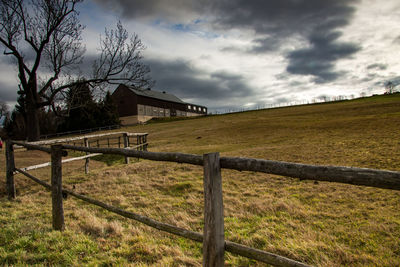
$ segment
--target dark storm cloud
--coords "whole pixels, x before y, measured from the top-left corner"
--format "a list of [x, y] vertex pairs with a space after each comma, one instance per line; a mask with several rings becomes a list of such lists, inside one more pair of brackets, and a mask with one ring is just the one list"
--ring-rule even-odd
[[303, 82], [295, 81], [291, 81], [289, 84], [289, 86], [294, 87], [302, 86], [305, 84]]
[[344, 43], [334, 42], [341, 36], [340, 32], [328, 32], [324, 34], [322, 30], [319, 34], [314, 34], [310, 37], [311, 47], [303, 49], [299, 49], [291, 52], [288, 55], [289, 63], [287, 67], [288, 72], [293, 74], [308, 75], [312, 75], [315, 77], [314, 81], [318, 83], [323, 83], [333, 81], [341, 77], [344, 73], [334, 70], [335, 65], [333, 64], [339, 59], [348, 57], [360, 50], [360, 46], [350, 43]]
[[382, 70], [386, 70], [388, 66], [387, 64], [375, 63], [373, 64], [371, 64], [367, 66], [368, 71], [369, 70], [373, 69]]
[[326, 0], [322, 1], [318, 0], [292, 0], [270, 1], [258, 0], [254, 1], [240, 0], [233, 1], [229, 0], [222, 0], [218, 1], [213, 1], [210, 5], [216, 18], [214, 23], [226, 29], [235, 28], [245, 28], [254, 30], [260, 34], [264, 34], [273, 35], [273, 37], [279, 37], [290, 36], [294, 34], [307, 35], [317, 26], [323, 24], [328, 29], [335, 28], [346, 25], [354, 10], [350, 5], [356, 1], [352, 0]]
[[[363, 78], [359, 81], [364, 82], [368, 82], [373, 81], [377, 79], [381, 79], [382, 77], [382, 76], [375, 73], [368, 73], [366, 77]], [[353, 77], [353, 79], [357, 80], [358, 77]]]
[[[318, 0], [300, 0], [264, 1], [260, 0], [256, 1], [237, 0], [235, 1], [217, 1], [212, 4], [214, 10], [217, 10], [215, 23], [223, 29], [238, 28], [254, 30], [257, 35], [253, 42], [254, 46], [248, 51], [255, 53], [267, 53], [279, 50], [281, 47], [297, 38], [303, 39], [311, 45], [306, 54], [304, 49], [299, 49], [299, 53], [293, 52], [295, 56], [288, 55], [289, 63], [288, 71], [293, 69], [297, 69], [300, 57], [303, 54], [307, 56], [311, 55], [321, 63], [325, 67], [323, 71], [319, 72], [309, 68], [301, 72], [295, 71], [295, 74], [312, 75], [321, 80], [338, 78], [341, 73], [336, 73], [332, 70], [332, 66], [342, 55], [346, 57], [355, 52], [359, 49], [348, 49], [353, 44], [345, 43], [339, 43], [336, 38], [330, 39], [326, 39], [326, 34], [336, 33], [339, 28], [348, 25], [355, 10], [352, 5], [359, 1], [353, 0], [326, 0], [322, 1]], [[318, 58], [324, 54], [321, 45], [328, 45], [329, 49], [324, 50], [335, 50], [335, 56]], [[325, 43], [318, 46], [312, 44], [320, 38], [324, 39]], [[346, 51], [340, 51], [343, 47]]]
[[261, 53], [270, 52], [279, 50], [282, 41], [278, 38], [274, 36], [265, 36], [267, 37], [257, 38], [252, 41], [253, 45], [248, 51], [254, 53], [258, 54]]
[[17, 82], [16, 84], [11, 86], [4, 83], [0, 81], [0, 101], [8, 102], [12, 102], [16, 101], [17, 97], [18, 97], [17, 93], [18, 89]]
[[[307, 4], [302, 1], [279, 1], [281, 2], [272, 4], [270, 9], [266, 9], [265, 19], [263, 20], [260, 11], [255, 12], [256, 17], [250, 17], [250, 12], [240, 12], [236, 15], [236, 19], [229, 17], [221, 20], [230, 25], [246, 25], [258, 24], [254, 28], [258, 33], [272, 35], [274, 38], [269, 37], [256, 39], [258, 44], [253, 47], [253, 52], [268, 52], [275, 49], [285, 42], [291, 41], [289, 37], [295, 37], [300, 36], [308, 41], [309, 47], [290, 51], [286, 56], [288, 60], [287, 72], [299, 75], [310, 75], [314, 76], [314, 81], [318, 83], [330, 82], [340, 78], [345, 73], [334, 70], [335, 64], [340, 59], [349, 57], [361, 49], [359, 45], [347, 42], [341, 42], [337, 39], [342, 35], [337, 29], [348, 24], [354, 12], [354, 8], [348, 5], [355, 1], [307, 1]], [[241, 18], [240, 14], [244, 14]]]
[[183, 0], [94, 0], [95, 2], [100, 4], [108, 10], [113, 10], [119, 13], [126, 18], [152, 18], [156, 20], [169, 20], [174, 21], [179, 20], [183, 20], [194, 15], [199, 12], [202, 13], [204, 7], [205, 7], [204, 3], [209, 1]]
[[156, 81], [155, 89], [157, 90], [170, 92], [184, 98], [208, 100], [212, 100], [225, 99], [250, 96], [254, 94], [254, 90], [245, 83], [244, 78], [240, 75], [224, 72], [218, 72], [210, 73], [191, 67], [189, 63], [181, 60], [169, 61], [162, 61], [154, 59], [150, 59], [145, 62], [151, 68], [151, 75]]
[[388, 79], [390, 81], [396, 86], [400, 85], [400, 76], [393, 76]]
[[310, 47], [304, 48], [299, 48], [286, 54], [288, 61], [287, 71], [292, 74], [314, 76], [316, 82], [329, 82], [340, 78], [345, 73], [334, 70], [335, 64], [338, 60], [349, 57], [361, 49], [357, 44], [338, 41], [339, 29], [349, 24], [355, 11], [354, 5], [360, 0], [284, 0], [276, 1], [254, 0], [220, 0], [216, 1], [206, 0], [173, 0], [161, 1], [153, 0], [149, 1], [141, 0], [96, 0], [97, 2], [110, 7], [118, 7], [123, 16], [130, 18], [147, 17], [152, 16], [155, 20], [184, 18], [189, 12], [194, 20], [204, 17], [208, 18], [207, 23], [211, 23], [214, 28], [219, 30], [240, 29], [253, 30], [256, 34], [252, 41], [253, 45], [250, 49], [242, 49], [228, 46], [222, 51], [230, 51], [250, 53], [268, 53], [280, 50], [282, 46], [296, 39], [307, 41]]

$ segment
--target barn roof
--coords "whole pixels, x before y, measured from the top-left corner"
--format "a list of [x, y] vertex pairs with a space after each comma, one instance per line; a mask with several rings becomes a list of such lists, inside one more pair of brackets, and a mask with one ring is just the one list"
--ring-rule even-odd
[[177, 103], [181, 103], [185, 104], [186, 103], [174, 95], [166, 93], [167, 92], [161, 92], [148, 89], [138, 89], [131, 87], [127, 86], [128, 88], [136, 94], [142, 96], [153, 98], [165, 101], [173, 102]]

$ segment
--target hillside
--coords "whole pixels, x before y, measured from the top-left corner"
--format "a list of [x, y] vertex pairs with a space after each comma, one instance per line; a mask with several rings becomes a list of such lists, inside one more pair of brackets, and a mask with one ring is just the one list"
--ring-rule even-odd
[[[272, 175], [222, 170], [224, 197], [226, 239], [285, 256], [314, 265], [323, 266], [400, 266], [400, 192], [396, 191], [332, 183], [304, 181]], [[149, 151], [173, 151], [199, 154], [218, 151], [224, 156], [237, 156], [326, 165], [354, 166], [400, 171], [400, 93], [341, 102], [262, 110], [143, 125], [121, 129], [133, 132], [149, 132]], [[6, 200], [4, 178], [0, 183], [0, 254], [0, 264], [59, 264], [64, 265], [109, 264], [153, 266], [201, 266], [201, 245], [187, 240], [169, 235], [109, 213], [71, 198], [64, 203], [66, 231], [62, 233], [51, 231], [51, 202], [49, 193], [21, 175], [16, 175], [17, 201]], [[201, 232], [203, 199], [202, 168], [196, 166], [139, 160], [128, 165], [118, 163], [110, 167], [99, 161], [91, 161], [91, 174], [84, 175], [82, 161], [63, 165], [65, 186], [75, 185], [77, 191], [128, 210], [171, 224]], [[16, 152], [16, 165], [22, 167], [47, 161], [50, 156], [40, 152]], [[225, 262], [233, 266], [263, 265], [226, 253]], [[50, 169], [31, 171], [37, 177], [49, 179]], [[4, 166], [4, 152], [0, 157], [0, 165]]]

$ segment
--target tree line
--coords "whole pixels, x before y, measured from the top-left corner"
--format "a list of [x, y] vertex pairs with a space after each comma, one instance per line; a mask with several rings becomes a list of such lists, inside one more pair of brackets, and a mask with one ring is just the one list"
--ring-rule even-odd
[[[101, 127], [105, 126], [116, 125], [120, 124], [117, 108], [109, 92], [99, 99], [96, 100], [88, 85], [81, 84], [70, 88], [66, 92], [65, 102], [62, 108], [59, 106], [57, 112], [54, 112], [50, 109], [43, 108], [38, 111], [40, 133], [44, 134], [52, 134], [62, 132]], [[16, 140], [20, 139], [25, 140], [27, 136], [27, 121], [28, 117], [25, 107], [25, 99], [21, 94], [14, 109], [10, 114], [4, 113], [7, 117], [4, 127], [5, 134], [10, 137]]]

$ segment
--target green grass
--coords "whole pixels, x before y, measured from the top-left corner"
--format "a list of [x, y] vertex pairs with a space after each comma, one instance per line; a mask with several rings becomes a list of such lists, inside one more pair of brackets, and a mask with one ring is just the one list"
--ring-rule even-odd
[[125, 162], [124, 160], [125, 160], [124, 156], [119, 155], [107, 154], [102, 154], [104, 155], [99, 155], [91, 158], [94, 160], [106, 163], [108, 167], [109, 166], [115, 165], [117, 164], [121, 164]]
[[[318, 266], [400, 266], [400, 193], [396, 191], [334, 183], [306, 181], [260, 173], [222, 170], [224, 200], [225, 230], [226, 239]], [[400, 94], [340, 102], [254, 111], [143, 125], [121, 129], [133, 132], [148, 132], [149, 151], [171, 151], [199, 154], [218, 151], [223, 156], [237, 156], [315, 164], [351, 166], [395, 170], [400, 171]], [[20, 175], [16, 175], [17, 201], [6, 200], [4, 178], [0, 183], [0, 265], [73, 265], [192, 266], [201, 266], [201, 244], [167, 234], [84, 203], [71, 197], [64, 202], [66, 232], [60, 233], [51, 230], [51, 202], [49, 192]], [[63, 182], [66, 187], [113, 205], [168, 223], [202, 233], [203, 203], [202, 168], [198, 166], [142, 160], [125, 165], [122, 157], [102, 156], [90, 162], [90, 175], [84, 175], [84, 161], [63, 165]], [[16, 152], [17, 168], [48, 161], [50, 157], [41, 151]], [[264, 266], [260, 263], [226, 252], [225, 263], [232, 266]], [[33, 175], [49, 181], [50, 168], [32, 171]], [[0, 164], [4, 166], [4, 155], [0, 155]]]

